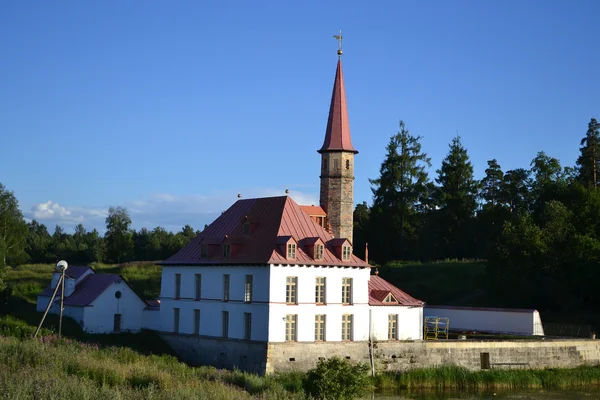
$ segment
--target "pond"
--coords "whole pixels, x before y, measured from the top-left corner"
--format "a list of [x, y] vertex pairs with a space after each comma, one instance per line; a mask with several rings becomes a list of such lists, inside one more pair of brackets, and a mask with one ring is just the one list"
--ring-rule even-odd
[[370, 398], [374, 400], [435, 400], [439, 399], [448, 400], [549, 400], [574, 400], [585, 399], [587, 400], [600, 399], [600, 389], [596, 390], [549, 390], [538, 389], [534, 390], [501, 390], [493, 392], [467, 392], [469, 393], [453, 392], [417, 391], [413, 392], [381, 392], [365, 398], [365, 400]]

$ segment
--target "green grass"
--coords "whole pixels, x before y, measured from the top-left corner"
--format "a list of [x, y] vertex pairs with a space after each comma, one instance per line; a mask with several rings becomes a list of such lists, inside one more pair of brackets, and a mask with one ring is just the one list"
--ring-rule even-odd
[[378, 389], [420, 389], [443, 390], [461, 390], [516, 389], [563, 389], [600, 387], [600, 367], [582, 367], [571, 369], [517, 370], [508, 370], [470, 371], [464, 368], [455, 366], [446, 366], [437, 368], [412, 370], [405, 373], [384, 372], [375, 377], [374, 384]]
[[305, 394], [289, 392], [277, 381], [277, 377], [261, 377], [236, 371], [224, 371], [209, 367], [192, 368], [169, 356], [143, 356], [129, 349], [112, 347], [103, 349], [96, 346], [68, 340], [59, 340], [55, 337], [45, 337], [39, 340], [0, 337], [0, 387], [14, 399], [42, 398], [47, 399], [128, 399], [245, 399], [258, 398], [281, 399], [303, 399]]
[[487, 294], [484, 287], [486, 270], [485, 261], [443, 261], [431, 263], [413, 263], [391, 262], [384, 266], [379, 268], [380, 276], [409, 294], [432, 305], [438, 305], [442, 304], [449, 305], [493, 306], [487, 298]]

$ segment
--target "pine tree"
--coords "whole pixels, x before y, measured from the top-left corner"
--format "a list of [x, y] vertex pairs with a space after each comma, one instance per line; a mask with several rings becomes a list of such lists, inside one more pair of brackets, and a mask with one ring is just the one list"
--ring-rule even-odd
[[486, 205], [492, 208], [494, 208], [501, 204], [501, 197], [504, 174], [496, 159], [487, 161], [488, 167], [485, 171], [485, 176], [481, 182], [481, 197], [486, 201]]
[[445, 249], [445, 257], [461, 258], [470, 256], [472, 240], [469, 224], [474, 215], [477, 206], [476, 199], [479, 188], [479, 182], [474, 179], [473, 168], [468, 156], [466, 148], [462, 145], [459, 135], [451, 141], [449, 153], [442, 162], [442, 166], [437, 172], [438, 176], [436, 180], [438, 185], [437, 196], [441, 226], [440, 231], [442, 244]]
[[431, 166], [430, 159], [421, 149], [421, 137], [411, 135], [405, 126], [404, 122], [400, 120], [398, 132], [390, 138], [385, 159], [381, 165], [379, 178], [370, 181], [374, 198], [371, 214], [372, 250], [372, 254], [380, 261], [398, 258], [414, 257], [414, 247], [408, 244], [416, 242], [417, 220], [417, 209], [427, 193], [428, 176], [426, 168]]
[[7, 260], [13, 257], [22, 256], [25, 250], [27, 233], [28, 233], [27, 225], [19, 208], [17, 200], [13, 192], [8, 191], [0, 182], [0, 270], [7, 265]]
[[588, 129], [586, 135], [580, 142], [581, 147], [580, 150], [581, 153], [577, 161], [579, 175], [578, 177], [581, 182], [595, 188], [600, 185], [600, 124], [596, 119], [592, 118], [588, 125]]

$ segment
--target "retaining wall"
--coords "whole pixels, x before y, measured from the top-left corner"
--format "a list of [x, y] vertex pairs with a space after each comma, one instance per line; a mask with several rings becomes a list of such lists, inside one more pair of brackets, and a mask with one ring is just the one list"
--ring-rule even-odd
[[[488, 341], [462, 340], [401, 342], [403, 341], [384, 341], [375, 343], [374, 352], [374, 359], [377, 371], [405, 371], [411, 369], [437, 367], [445, 365], [458, 365], [474, 371], [488, 368], [495, 369], [522, 369], [565, 368], [600, 365], [600, 341], [591, 339], [551, 340], [540, 340]], [[212, 365], [219, 368], [238, 369], [261, 374], [267, 373], [291, 371], [306, 371], [316, 366], [319, 358], [327, 358], [336, 355], [354, 362], [370, 363], [368, 342], [320, 342], [268, 343], [164, 333], [160, 336], [173, 348], [183, 361], [195, 365]]]

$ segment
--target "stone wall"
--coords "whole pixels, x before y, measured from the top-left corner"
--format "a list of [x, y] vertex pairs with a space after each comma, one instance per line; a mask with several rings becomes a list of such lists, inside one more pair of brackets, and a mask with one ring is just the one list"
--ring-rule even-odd
[[[457, 341], [380, 342], [375, 344], [374, 357], [377, 370], [405, 371], [410, 369], [434, 367], [453, 364], [473, 370], [480, 370], [489, 359], [489, 367], [494, 369], [529, 368], [535, 369], [548, 368], [567, 368], [585, 365], [600, 365], [600, 341], [594, 340], [529, 340], [507, 341], [468, 341]], [[348, 342], [343, 344], [337, 343], [269, 343], [268, 350], [266, 372], [299, 370], [304, 371], [314, 367], [320, 358], [326, 358], [336, 355], [354, 362], [370, 363], [368, 342]]]
[[338, 238], [348, 238], [351, 243], [353, 239], [353, 220], [354, 202], [353, 197], [354, 175], [354, 153], [341, 151], [339, 152], [327, 152], [322, 154], [322, 165], [320, 189], [320, 206], [327, 212], [327, 220], [331, 227], [333, 235]]
[[161, 333], [160, 336], [175, 352], [184, 362], [193, 365], [211, 365], [219, 368], [234, 369], [238, 369], [259, 374], [264, 374], [266, 369], [266, 356], [267, 344], [259, 342], [251, 342], [240, 340], [203, 337], [188, 335], [165, 333]]
[[[474, 371], [485, 369], [518, 369], [569, 368], [586, 365], [591, 366], [600, 365], [600, 341], [588, 339], [550, 340], [487, 341], [453, 340], [446, 341], [376, 342], [374, 349], [374, 359], [377, 371], [405, 371], [411, 369], [437, 367], [445, 365], [458, 365]], [[218, 368], [239, 369], [260, 374], [290, 371], [306, 371], [316, 366], [319, 359], [331, 357], [335, 355], [353, 362], [370, 363], [368, 342], [326, 342], [264, 343], [239, 340], [162, 333], [161, 337], [169, 344], [183, 361], [193, 365], [212, 365]]]

